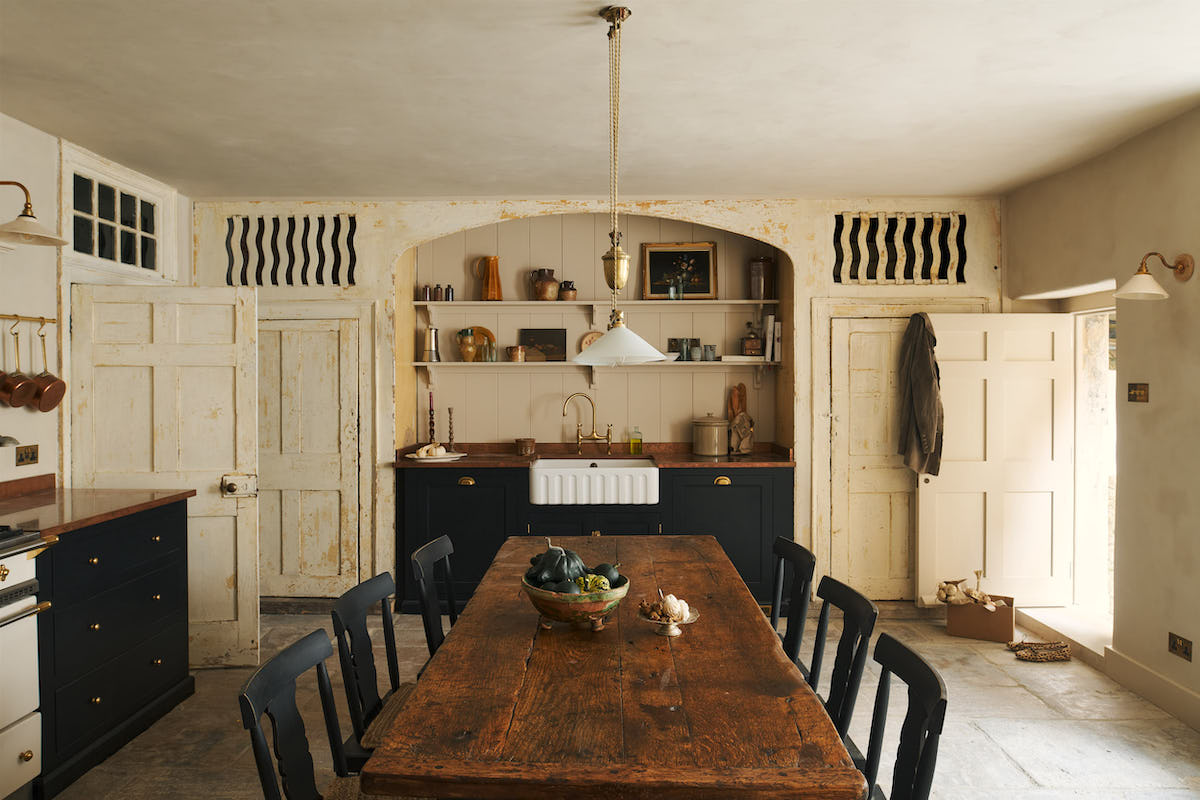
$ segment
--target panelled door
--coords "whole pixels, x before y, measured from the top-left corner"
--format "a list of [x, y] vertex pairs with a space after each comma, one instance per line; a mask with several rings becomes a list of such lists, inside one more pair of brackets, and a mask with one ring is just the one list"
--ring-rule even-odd
[[1067, 605], [1072, 599], [1073, 503], [1073, 321], [1068, 314], [930, 314], [936, 336], [945, 419], [944, 447], [940, 475], [918, 477], [917, 579], [920, 600], [931, 604], [938, 580], [973, 577], [973, 570], [984, 569], [986, 591], [1014, 596], [1021, 606]]
[[354, 586], [358, 579], [359, 549], [359, 365], [358, 318], [306, 320], [264, 320], [259, 323], [259, 485], [261, 594], [291, 597], [335, 597]]
[[915, 506], [914, 502], [915, 476], [898, 454], [899, 392], [897, 377], [901, 342], [908, 318], [836, 318], [832, 320], [831, 341], [831, 531], [830, 574], [855, 587], [874, 600], [912, 599], [914, 590], [912, 555], [914, 543]]
[[188, 501], [188, 566], [190, 661], [196, 665], [257, 665], [259, 642], [258, 498], [223, 496], [220, 489], [222, 475], [256, 473], [256, 299], [251, 289], [76, 285], [72, 294], [72, 400], [73, 483], [77, 488], [115, 488], [196, 489], [197, 495]]

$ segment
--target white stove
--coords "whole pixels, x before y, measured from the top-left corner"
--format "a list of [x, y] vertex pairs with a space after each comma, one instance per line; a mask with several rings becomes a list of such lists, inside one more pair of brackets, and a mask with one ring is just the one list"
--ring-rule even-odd
[[38, 603], [35, 556], [44, 543], [38, 533], [1, 526], [0, 531], [0, 798], [32, 798], [32, 782], [40, 773], [41, 757], [41, 719], [39, 711], [38, 640], [37, 615], [49, 607], [49, 602]]

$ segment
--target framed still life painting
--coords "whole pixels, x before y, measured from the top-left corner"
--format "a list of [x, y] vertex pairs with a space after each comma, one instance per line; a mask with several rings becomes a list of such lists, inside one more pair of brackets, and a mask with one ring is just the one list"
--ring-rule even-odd
[[694, 242], [690, 243], [642, 243], [641, 248], [642, 276], [642, 299], [717, 299], [717, 258], [715, 242]]

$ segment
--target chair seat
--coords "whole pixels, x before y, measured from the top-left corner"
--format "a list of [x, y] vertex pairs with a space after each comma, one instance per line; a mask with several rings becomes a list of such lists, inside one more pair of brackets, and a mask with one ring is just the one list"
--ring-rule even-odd
[[389, 796], [385, 798], [378, 795], [366, 795], [361, 792], [359, 779], [356, 775], [351, 777], [335, 778], [322, 794], [324, 800], [431, 800], [427, 798], [417, 798], [402, 796]]
[[395, 718], [403, 708], [405, 703], [417, 684], [409, 682], [400, 684], [396, 689], [385, 697], [380, 711], [365, 731], [360, 743], [362, 747], [372, 751], [382, 742], [382, 737], [390, 727]]

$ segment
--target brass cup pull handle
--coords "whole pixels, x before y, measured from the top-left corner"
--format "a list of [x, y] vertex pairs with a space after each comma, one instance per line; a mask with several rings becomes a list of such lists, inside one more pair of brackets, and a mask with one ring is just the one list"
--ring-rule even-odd
[[90, 699], [90, 703], [93, 705], [97, 705], [101, 704], [102, 700], [101, 696], [95, 696]]
[[467, 476], [463, 476], [458, 479], [457, 483], [461, 486], [472, 486], [476, 485], [476, 481], [473, 477]]
[[730, 478], [726, 476], [717, 476], [714, 480], [714, 485], [721, 486], [728, 486], [732, 484], [732, 482]]
[[90, 557], [87, 562], [91, 565], [96, 566], [100, 563], [100, 559], [97, 557]]
[[18, 757], [20, 761], [24, 762], [28, 762], [32, 760], [34, 756], [33, 750], [26, 750], [21, 752]]
[[0, 564], [0, 581], [5, 581], [10, 573], [10, 569], [6, 565]]
[[89, 625], [89, 629], [97, 632], [101, 630], [101, 626], [99, 622]]

